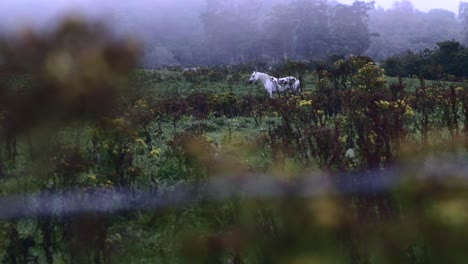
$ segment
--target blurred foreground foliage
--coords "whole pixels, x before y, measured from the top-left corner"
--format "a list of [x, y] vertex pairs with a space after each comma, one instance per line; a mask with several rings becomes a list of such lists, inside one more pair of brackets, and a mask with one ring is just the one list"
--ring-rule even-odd
[[[329, 173], [330, 182], [334, 183], [338, 174], [359, 183], [367, 175], [378, 175], [399, 168], [396, 181], [382, 189], [376, 184], [338, 193], [333, 187], [314, 197], [252, 197], [244, 196], [217, 202], [196, 195], [191, 204], [151, 211], [107, 212], [77, 212], [71, 215], [33, 216], [0, 221], [0, 256], [3, 263], [356, 263], [466, 263], [465, 245], [468, 240], [468, 210], [466, 171], [455, 165], [465, 160], [468, 135], [468, 89], [461, 83], [434, 83], [427, 87], [423, 79], [415, 91], [408, 91], [403, 80], [388, 85], [384, 70], [367, 58], [350, 56], [309, 73], [299, 62], [284, 66], [284, 72], [300, 72], [303, 76], [316, 78], [316, 89], [296, 96], [286, 94], [274, 99], [252, 94], [237, 95], [234, 91], [212, 92], [201, 91], [167, 97], [141, 91], [130, 75], [138, 54], [138, 47], [133, 41], [115, 37], [103, 26], [69, 19], [54, 31], [44, 34], [25, 31], [12, 38], [3, 40], [1, 57], [5, 58], [0, 71], [0, 105], [1, 143], [4, 150], [0, 155], [0, 192], [2, 196], [79, 190], [85, 193], [104, 191], [146, 190], [157, 196], [187, 182], [200, 187], [209, 179], [226, 176], [240, 179], [256, 173], [268, 174], [287, 183], [294, 183], [298, 176], [317, 173]], [[210, 83], [219, 85], [245, 79], [247, 71], [239, 67], [238, 71], [225, 68], [178, 70], [172, 75], [144, 72], [137, 76], [146, 82], [177, 83], [181, 76], [195, 88]], [[442, 177], [429, 177], [442, 169]]]

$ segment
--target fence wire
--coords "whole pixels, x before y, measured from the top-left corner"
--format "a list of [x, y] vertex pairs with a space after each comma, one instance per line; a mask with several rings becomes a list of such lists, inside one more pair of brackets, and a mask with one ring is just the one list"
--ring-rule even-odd
[[180, 208], [201, 201], [207, 201], [220, 202], [235, 198], [270, 199], [305, 198], [312, 198], [327, 195], [363, 195], [388, 192], [408, 179], [420, 181], [442, 181], [450, 177], [463, 180], [468, 185], [468, 159], [466, 155], [460, 155], [446, 154], [418, 160], [408, 165], [384, 169], [380, 169], [360, 174], [336, 174], [314, 173], [286, 181], [270, 175], [255, 174], [235, 176], [228, 176], [212, 177], [203, 182], [179, 183], [169, 187], [154, 186], [143, 189], [95, 188], [84, 190], [47, 190], [30, 194], [5, 196], [0, 198], [0, 218], [5, 220], [29, 217], [67, 216], [84, 213], [112, 214], [121, 212], [138, 210], [147, 211], [156, 211], [169, 208]]

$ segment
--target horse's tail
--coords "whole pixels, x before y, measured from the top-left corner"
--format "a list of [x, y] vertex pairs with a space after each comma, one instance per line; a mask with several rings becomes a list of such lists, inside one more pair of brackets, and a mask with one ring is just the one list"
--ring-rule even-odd
[[295, 90], [299, 92], [300, 93], [302, 93], [303, 89], [302, 84], [303, 83], [301, 77], [298, 77], [298, 78], [295, 82], [294, 84]]
[[294, 88], [295, 87], [297, 88], [295, 89], [298, 93], [302, 100], [304, 99], [303, 94], [302, 96], [303, 88], [303, 81], [302, 76], [298, 76], [298, 77], [294, 84]]

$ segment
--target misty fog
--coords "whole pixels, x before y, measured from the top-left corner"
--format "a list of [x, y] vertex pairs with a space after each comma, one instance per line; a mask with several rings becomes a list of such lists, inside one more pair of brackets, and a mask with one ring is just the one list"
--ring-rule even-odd
[[433, 9], [426, 12], [418, 11], [410, 1], [404, 0], [394, 2], [391, 8], [385, 9], [372, 2], [356, 1], [349, 4], [342, 4], [333, 0], [238, 0], [224, 1], [215, 0], [167, 1], [156, 1], [144, 0], [136, 2], [112, 1], [107, 0], [96, 3], [90, 0], [38, 2], [34, 1], [19, 0], [2, 2], [0, 10], [0, 32], [12, 32], [30, 25], [38, 29], [46, 29], [59, 19], [69, 15], [78, 15], [97, 20], [103, 20], [116, 31], [135, 36], [144, 44], [144, 57], [140, 65], [146, 67], [245, 63], [254, 61], [277, 62], [288, 60], [302, 60], [306, 61], [320, 59], [333, 54], [343, 55], [347, 54], [366, 55], [378, 60], [410, 50], [417, 52], [435, 47], [437, 42], [453, 40], [466, 44], [468, 33], [464, 24], [468, 23], [465, 12], [458, 14], [444, 9]]

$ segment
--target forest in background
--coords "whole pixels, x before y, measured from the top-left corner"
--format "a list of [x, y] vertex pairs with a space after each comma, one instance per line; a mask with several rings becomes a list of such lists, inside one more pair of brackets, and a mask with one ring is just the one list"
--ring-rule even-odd
[[144, 39], [145, 47], [143, 67], [234, 64], [261, 61], [271, 63], [283, 62], [289, 60], [319, 60], [331, 55], [366, 55], [377, 61], [409, 51], [418, 52], [437, 47], [435, 43], [450, 40], [457, 41], [464, 45], [468, 43], [468, 12], [467, 3], [461, 1], [459, 14], [443, 9], [434, 9], [427, 12], [418, 11], [409, 0], [395, 1], [393, 8], [385, 9], [375, 6], [374, 2], [356, 1], [350, 5], [328, 0], [298, 0], [294, 1], [280, 0], [271, 1], [255, 0], [224, 1], [214, 0], [195, 0], [183, 3], [176, 1], [148, 9], [129, 12], [118, 9], [114, 10], [115, 19], [122, 29], [139, 35]]
[[[463, 45], [468, 44], [468, 2], [460, 2], [458, 14], [444, 9], [434, 9], [424, 12], [416, 9], [409, 0], [395, 1], [392, 7], [387, 9], [378, 6], [372, 1], [356, 1], [352, 4], [342, 4], [334, 0], [229, 0], [201, 0], [177, 1], [160, 1], [144, 5], [128, 2], [118, 2], [105, 6], [104, 2], [85, 7], [83, 12], [89, 17], [107, 21], [113, 29], [123, 34], [131, 34], [143, 41], [144, 55], [139, 65], [146, 68], [166, 66], [200, 66], [262, 62], [272, 64], [288, 61], [311, 61], [323, 59], [330, 55], [345, 55], [349, 54], [370, 56], [374, 61], [381, 61], [389, 57], [411, 51], [417, 53], [437, 48], [436, 43], [446, 41], [456, 41]], [[0, 32], [14, 32], [20, 27], [29, 23], [37, 27], [41, 25], [46, 28], [53, 24], [52, 20], [68, 14], [60, 10], [58, 5], [44, 4], [43, 10], [55, 9], [56, 15], [45, 12], [35, 15], [35, 20], [18, 22], [18, 18], [31, 16], [25, 10], [23, 15], [12, 12], [7, 8], [0, 12]]]

